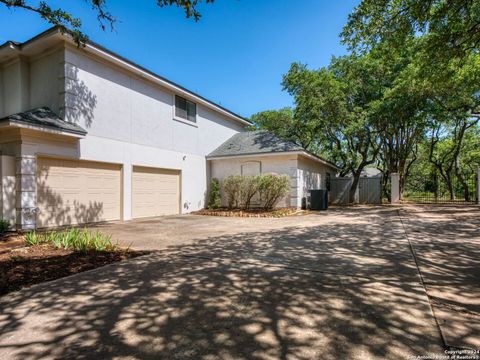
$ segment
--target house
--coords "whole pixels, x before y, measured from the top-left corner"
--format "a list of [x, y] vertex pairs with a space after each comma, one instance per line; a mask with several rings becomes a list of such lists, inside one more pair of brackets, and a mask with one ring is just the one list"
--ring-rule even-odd
[[[8, 42], [0, 46], [0, 169], [1, 185], [0, 208], [2, 217], [15, 224], [18, 230], [112, 220], [128, 220], [134, 218], [191, 212], [203, 208], [211, 175], [222, 177], [230, 171], [245, 173], [269, 172], [288, 173], [292, 178], [292, 191], [286, 205], [298, 206], [306, 188], [324, 185], [328, 164], [290, 143], [256, 145], [251, 142], [268, 140], [265, 134], [258, 139], [253, 133], [245, 132], [250, 123], [240, 116], [92, 42], [80, 47], [67, 35], [63, 35], [57, 28], [53, 28], [23, 43]], [[225, 144], [246, 144], [251, 143], [233, 154]]]
[[291, 189], [289, 195], [278, 205], [284, 207], [301, 207], [303, 198], [308, 197], [308, 190], [315, 189], [328, 189], [330, 178], [338, 172], [338, 168], [333, 164], [308, 152], [300, 146], [290, 141], [282, 140], [270, 132], [264, 130], [240, 132], [234, 135], [207, 156], [210, 164], [210, 171], [211, 177], [221, 180], [230, 175], [254, 175], [262, 173], [287, 174], [290, 178]]

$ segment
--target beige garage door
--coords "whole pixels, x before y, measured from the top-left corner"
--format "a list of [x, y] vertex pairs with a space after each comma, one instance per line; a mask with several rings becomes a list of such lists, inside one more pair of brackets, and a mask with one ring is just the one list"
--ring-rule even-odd
[[120, 219], [121, 209], [121, 165], [82, 161], [45, 158], [39, 158], [37, 164], [37, 202], [39, 210], [37, 217], [37, 226], [42, 227], [58, 226]]
[[134, 166], [132, 178], [132, 217], [136, 218], [154, 216], [177, 214], [179, 213], [180, 189], [180, 175], [179, 171], [163, 169], [142, 167]]

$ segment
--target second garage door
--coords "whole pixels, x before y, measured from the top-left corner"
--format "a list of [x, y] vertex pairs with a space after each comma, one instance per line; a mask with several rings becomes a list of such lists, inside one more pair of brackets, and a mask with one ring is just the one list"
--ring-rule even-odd
[[132, 176], [132, 217], [135, 218], [156, 216], [165, 215], [178, 214], [180, 209], [180, 171], [173, 170], [134, 166]]

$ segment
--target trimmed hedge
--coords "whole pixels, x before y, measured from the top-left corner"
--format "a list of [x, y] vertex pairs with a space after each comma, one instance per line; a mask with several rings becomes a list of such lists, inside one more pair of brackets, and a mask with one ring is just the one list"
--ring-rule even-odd
[[260, 208], [267, 210], [273, 209], [280, 200], [288, 194], [290, 187], [290, 181], [289, 177], [285, 175], [269, 174], [259, 174], [261, 175], [249, 176], [232, 175], [225, 178], [222, 184], [223, 192], [226, 197], [227, 205], [229, 209], [240, 208], [247, 211], [251, 206], [251, 202], [255, 195], [259, 195], [260, 201]]

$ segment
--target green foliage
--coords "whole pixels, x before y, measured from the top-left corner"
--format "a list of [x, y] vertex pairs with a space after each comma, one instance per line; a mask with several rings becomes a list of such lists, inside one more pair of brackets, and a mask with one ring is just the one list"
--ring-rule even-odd
[[75, 228], [71, 228], [71, 229], [41, 233], [35, 232], [35, 231], [27, 233], [25, 237], [25, 242], [27, 246], [30, 246], [44, 244], [50, 244], [58, 248], [62, 248], [67, 250], [72, 249], [72, 250], [85, 252], [90, 251], [113, 251], [118, 249], [118, 245], [112, 244], [111, 235], [104, 234], [98, 231], [94, 232], [86, 229], [82, 230]]
[[0, 234], [1, 234], [9, 230], [10, 226], [10, 224], [7, 220], [3, 219], [0, 219]]
[[28, 246], [41, 245], [39, 244], [47, 243], [47, 237], [37, 233], [38, 232], [33, 231], [31, 232], [26, 233], [25, 238], [25, 244]]
[[258, 176], [259, 185], [259, 189], [258, 189], [261, 201], [261, 205], [265, 210], [273, 209], [280, 199], [284, 197], [289, 193], [290, 187], [290, 180], [288, 176], [284, 175], [266, 174]]
[[259, 174], [261, 175], [249, 176], [232, 175], [224, 179], [223, 184], [223, 190], [227, 197], [227, 203], [229, 208], [241, 208], [248, 211], [251, 207], [251, 201], [255, 196], [259, 196], [260, 202], [260, 207], [267, 209], [272, 209], [278, 202], [282, 198], [287, 195], [290, 189], [290, 182], [289, 177], [285, 175], [267, 174]]
[[296, 117], [293, 109], [289, 108], [281, 108], [283, 109], [264, 111], [253, 115], [250, 119], [254, 124], [254, 129], [264, 129], [270, 131], [283, 139], [292, 141], [313, 152], [318, 151], [318, 138], [316, 133], [318, 124], [314, 121], [305, 121]]
[[220, 184], [218, 179], [214, 178], [211, 181], [210, 185], [210, 189], [208, 201], [208, 208], [215, 209], [219, 208], [221, 205], [221, 201]]
[[[49, 5], [47, 1], [40, 1], [40, 2], [24, 0], [0, 0], [0, 4], [5, 5], [8, 9], [20, 8], [35, 13], [52, 25], [57, 27], [64, 33], [69, 33], [79, 45], [84, 45], [88, 39], [87, 35], [83, 33], [81, 29], [82, 25], [81, 19], [60, 8], [54, 8]], [[201, 3], [213, 3], [215, 0], [157, 0], [157, 5], [160, 7], [177, 6], [183, 9], [187, 18], [193, 18], [196, 22], [202, 17], [197, 7]], [[102, 30], [105, 30], [108, 25], [113, 32], [116, 21], [115, 17], [107, 10], [107, 0], [84, 0], [92, 9], [96, 15]]]
[[240, 204], [244, 210], [248, 210], [250, 207], [252, 199], [259, 191], [261, 182], [262, 175], [258, 175], [254, 176], [242, 176], [242, 180], [240, 184]]
[[223, 181], [223, 191], [226, 197], [227, 203], [228, 208], [230, 209], [234, 208], [238, 208], [240, 203], [241, 190], [241, 186], [243, 179], [243, 177], [239, 175], [232, 175], [227, 177]]
[[476, 0], [433, 0], [429, 1], [421, 0], [363, 0], [349, 16], [347, 25], [343, 29], [342, 35], [343, 41], [353, 49], [367, 51], [380, 44], [386, 44], [391, 47], [402, 48], [410, 37], [414, 36], [422, 38], [421, 49], [429, 55], [430, 61], [434, 64], [456, 57], [461, 58], [472, 51], [478, 52], [480, 41], [480, 24], [478, 20], [480, 16], [480, 2]]

